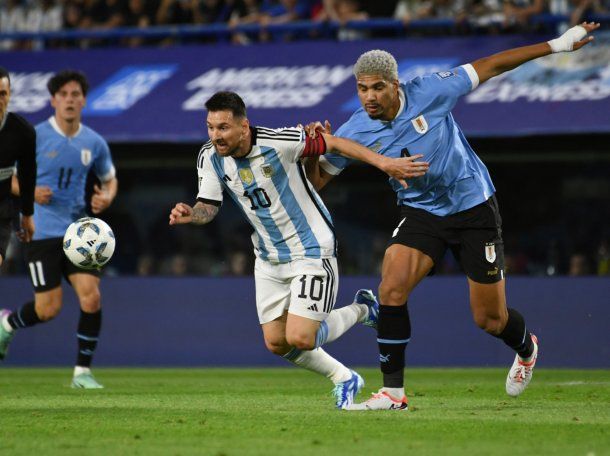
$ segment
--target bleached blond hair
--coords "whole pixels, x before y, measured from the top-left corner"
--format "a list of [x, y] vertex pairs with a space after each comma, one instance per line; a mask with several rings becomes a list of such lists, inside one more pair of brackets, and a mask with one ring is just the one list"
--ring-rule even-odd
[[357, 79], [360, 75], [367, 74], [373, 74], [380, 75], [385, 79], [389, 81], [398, 80], [398, 66], [394, 57], [389, 53], [379, 49], [365, 52], [358, 59], [353, 69], [353, 72]]

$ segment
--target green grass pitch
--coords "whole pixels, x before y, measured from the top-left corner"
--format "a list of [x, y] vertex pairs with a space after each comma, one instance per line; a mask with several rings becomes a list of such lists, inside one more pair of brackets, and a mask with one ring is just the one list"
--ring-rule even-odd
[[[410, 408], [409, 412], [346, 412], [333, 409], [330, 382], [311, 373], [294, 368], [272, 369], [96, 369], [95, 374], [107, 389], [96, 391], [73, 390], [68, 387], [71, 372], [67, 369], [26, 369], [4, 368], [0, 370], [0, 455], [190, 455], [299, 455], [374, 456], [463, 454], [468, 455], [610, 455], [610, 370], [562, 370], [538, 369], [528, 390], [519, 399], [509, 398], [504, 391], [505, 369], [409, 369], [407, 373]], [[362, 399], [379, 386], [380, 376], [376, 369], [360, 369], [367, 382]]]

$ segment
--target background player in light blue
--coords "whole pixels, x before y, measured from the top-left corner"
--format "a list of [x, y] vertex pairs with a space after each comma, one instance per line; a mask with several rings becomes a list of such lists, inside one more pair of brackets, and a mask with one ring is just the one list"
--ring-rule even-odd
[[34, 221], [37, 228], [33, 240], [26, 248], [26, 259], [35, 293], [35, 300], [26, 304], [13, 313], [5, 311], [0, 318], [0, 347], [5, 355], [8, 344], [17, 330], [50, 320], [57, 316], [62, 306], [61, 277], [65, 277], [73, 287], [78, 297], [81, 309], [77, 334], [78, 352], [72, 383], [75, 388], [103, 388], [92, 375], [90, 368], [93, 354], [96, 348], [101, 326], [101, 300], [99, 288], [100, 271], [78, 269], [67, 260], [62, 250], [62, 239], [68, 225], [85, 214], [85, 189], [88, 173], [93, 171], [101, 183], [94, 188], [91, 200], [91, 211], [96, 215], [108, 208], [116, 196], [118, 183], [108, 145], [100, 135], [81, 123], [81, 112], [85, 105], [88, 83], [84, 75], [79, 72], [67, 70], [54, 75], [47, 84], [51, 97], [51, 104], [55, 110], [54, 116], [36, 126], [37, 139], [36, 152], [37, 168], [37, 184], [35, 192], [35, 210]]
[[[500, 217], [493, 184], [485, 166], [473, 151], [450, 112], [458, 99], [489, 79], [531, 60], [557, 52], [577, 50], [592, 40], [587, 34], [598, 28], [599, 24], [583, 23], [551, 41], [505, 51], [450, 70], [420, 77], [400, 84], [395, 58], [383, 50], [370, 51], [360, 56], [354, 68], [361, 107], [335, 134], [349, 138], [392, 158], [420, 153], [430, 166], [426, 175], [408, 180], [408, 189], [389, 179], [396, 193], [401, 215], [385, 253], [379, 290], [380, 304], [378, 339], [384, 387], [367, 402], [349, 407], [354, 410], [407, 409], [407, 401], [404, 391], [404, 353], [411, 336], [411, 326], [406, 302], [412, 290], [441, 260], [447, 248], [451, 249], [468, 278], [471, 311], [477, 326], [500, 339], [517, 353], [506, 380], [506, 393], [512, 396], [520, 395], [530, 382], [538, 353], [537, 339], [527, 330], [524, 319], [518, 311], [506, 306], [503, 246]], [[332, 155], [308, 162], [308, 176], [319, 190], [350, 163], [348, 158]], [[312, 134], [317, 130], [331, 130], [318, 123], [308, 126]]]

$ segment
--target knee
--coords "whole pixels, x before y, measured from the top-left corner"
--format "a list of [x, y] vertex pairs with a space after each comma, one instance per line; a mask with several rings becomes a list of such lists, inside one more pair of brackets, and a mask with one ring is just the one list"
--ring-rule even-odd
[[57, 299], [53, 299], [43, 302], [37, 302], [35, 306], [37, 315], [39, 319], [43, 322], [51, 320], [57, 316], [60, 312], [62, 307], [62, 302], [61, 297]]
[[272, 353], [279, 356], [282, 356], [288, 352], [290, 348], [285, 339], [282, 338], [278, 339], [265, 339], [265, 344], [267, 349]]
[[315, 336], [310, 334], [302, 333], [295, 333], [291, 334], [287, 334], [287, 343], [292, 346], [300, 350], [313, 350], [315, 347]]
[[392, 284], [382, 280], [382, 281], [379, 287], [379, 293], [380, 303], [384, 305], [397, 306], [403, 305], [407, 300], [409, 296], [408, 288], [396, 284]]
[[507, 318], [500, 315], [495, 315], [484, 313], [479, 313], [473, 315], [475, 323], [479, 328], [492, 335], [496, 336], [500, 334], [503, 330], [506, 325]]
[[100, 292], [98, 288], [94, 288], [79, 296], [80, 305], [82, 310], [88, 313], [94, 313], [99, 311], [101, 307], [101, 296]]

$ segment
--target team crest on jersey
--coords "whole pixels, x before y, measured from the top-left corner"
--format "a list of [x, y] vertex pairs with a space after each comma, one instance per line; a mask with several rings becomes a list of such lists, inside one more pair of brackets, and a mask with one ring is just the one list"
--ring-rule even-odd
[[51, 159], [55, 158], [58, 154], [58, 152], [54, 150], [49, 152], [48, 152], [44, 155], [47, 157]]
[[91, 162], [92, 156], [92, 151], [89, 149], [82, 149], [81, 152], [81, 161], [84, 166], [86, 166]]
[[486, 259], [489, 263], [493, 263], [496, 259], [496, 255], [495, 244], [493, 243], [486, 243], [485, 246], [485, 253]]
[[414, 119], [411, 120], [413, 126], [416, 131], [420, 134], [425, 134], [428, 130], [428, 124], [426, 120], [423, 115], [420, 115]]
[[261, 166], [261, 170], [263, 175], [267, 178], [270, 178], [275, 174], [273, 166], [269, 164], [266, 164]]
[[249, 185], [253, 182], [254, 178], [252, 171], [248, 168], [244, 168], [239, 170], [239, 176], [242, 181], [246, 184]]

